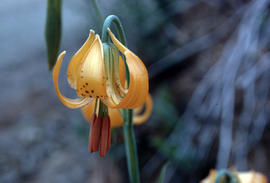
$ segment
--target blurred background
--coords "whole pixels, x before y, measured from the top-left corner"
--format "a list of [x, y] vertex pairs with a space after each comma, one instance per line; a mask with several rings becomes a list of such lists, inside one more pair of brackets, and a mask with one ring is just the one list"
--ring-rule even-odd
[[[163, 165], [169, 162], [165, 178], [166, 183], [188, 182], [197, 183], [208, 175], [210, 169], [233, 168], [244, 172], [251, 169], [264, 173], [270, 180], [270, 126], [269, 122], [270, 112], [270, 51], [270, 29], [269, 0], [147, 0], [143, 1], [133, 0], [100, 0], [98, 3], [104, 17], [115, 13], [121, 20], [126, 31], [129, 46], [146, 64], [150, 77], [150, 91], [154, 100], [154, 111], [148, 122], [135, 128], [142, 182], [155, 182]], [[55, 93], [50, 72], [47, 65], [44, 33], [46, 13], [46, 1], [36, 0], [18, 1], [2, 0], [0, 6], [0, 145], [0, 182], [45, 183], [49, 182], [66, 183], [88, 182], [103, 183], [128, 183], [128, 176], [121, 128], [113, 131], [113, 145], [105, 159], [88, 153], [88, 138], [89, 126], [82, 116], [80, 110], [70, 110], [60, 103]], [[65, 77], [68, 61], [86, 39], [91, 28], [100, 33], [98, 18], [90, 0], [63, 0], [62, 13], [63, 19], [61, 49], [67, 51], [64, 67], [61, 71], [61, 89], [65, 95], [72, 97], [76, 95], [69, 87]]]

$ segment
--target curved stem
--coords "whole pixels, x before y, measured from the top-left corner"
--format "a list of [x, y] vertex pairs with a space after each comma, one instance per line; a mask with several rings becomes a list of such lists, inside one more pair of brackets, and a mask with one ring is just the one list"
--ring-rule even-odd
[[107, 42], [109, 41], [109, 37], [107, 31], [108, 28], [110, 28], [112, 23], [114, 23], [115, 26], [120, 40], [122, 44], [125, 44], [123, 45], [127, 46], [126, 36], [121, 22], [119, 18], [117, 16], [113, 15], [109, 15], [105, 20], [103, 25], [102, 34], [102, 42]]
[[[140, 183], [140, 178], [138, 162], [137, 150], [135, 137], [133, 127], [133, 110], [131, 109], [123, 109], [123, 120], [124, 118], [123, 127], [123, 131], [125, 140], [125, 144], [127, 163], [129, 175], [130, 182], [135, 183]], [[118, 34], [118, 36], [120, 40], [123, 45], [127, 46], [127, 43], [125, 33], [122, 25], [121, 22], [118, 17], [114, 15], [109, 15], [104, 22], [102, 30], [102, 42], [110, 43], [108, 42], [110, 42], [107, 30], [112, 24], [113, 23], [115, 27]], [[124, 57], [125, 64], [125, 68], [126, 78], [128, 85], [130, 80], [129, 71]]]
[[[113, 23], [117, 31], [117, 33], [119, 37], [120, 41], [123, 45], [127, 46], [126, 36], [124, 30], [124, 29], [120, 20], [117, 16], [113, 15], [109, 15], [105, 20], [103, 25], [102, 32], [102, 42], [105, 42], [109, 43], [109, 38], [108, 34], [107, 29], [111, 27], [112, 23]], [[125, 71], [126, 75], [127, 84], [129, 87], [129, 72], [127, 64], [124, 58], [125, 67]]]

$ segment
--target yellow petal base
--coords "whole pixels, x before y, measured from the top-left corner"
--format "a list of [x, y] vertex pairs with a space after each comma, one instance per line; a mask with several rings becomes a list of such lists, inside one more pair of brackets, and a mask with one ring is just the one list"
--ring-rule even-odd
[[[133, 120], [134, 124], [138, 125], [143, 123], [147, 121], [147, 120], [150, 116], [152, 111], [152, 99], [150, 94], [148, 94], [147, 99], [145, 104], [145, 108], [143, 112], [141, 113], [140, 113], [141, 111], [139, 108], [140, 111], [139, 113], [136, 113], [136, 108], [133, 115]], [[112, 128], [119, 127], [123, 124], [123, 119], [121, 114], [119, 110], [117, 109], [112, 108], [108, 108], [110, 120], [111, 120], [111, 126]], [[91, 118], [94, 112], [95, 101], [92, 102], [82, 107], [82, 112], [85, 118], [88, 122], [91, 122]], [[142, 107], [144, 106], [140, 107], [140, 108], [144, 108]]]

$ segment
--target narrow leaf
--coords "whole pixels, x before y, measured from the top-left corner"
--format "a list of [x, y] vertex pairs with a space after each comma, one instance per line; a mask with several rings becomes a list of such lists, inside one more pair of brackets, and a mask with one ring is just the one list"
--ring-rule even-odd
[[168, 162], [164, 164], [161, 170], [160, 175], [158, 179], [157, 183], [163, 183], [164, 182], [165, 174], [166, 176], [166, 171], [168, 164]]
[[47, 0], [47, 15], [46, 22], [45, 35], [47, 47], [47, 57], [49, 69], [51, 70], [56, 62], [58, 54], [60, 48], [61, 34], [61, 8], [62, 0]]

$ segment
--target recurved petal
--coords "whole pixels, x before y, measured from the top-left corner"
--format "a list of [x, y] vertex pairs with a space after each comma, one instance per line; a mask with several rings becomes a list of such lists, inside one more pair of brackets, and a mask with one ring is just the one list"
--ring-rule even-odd
[[80, 66], [77, 81], [77, 92], [78, 96], [85, 96], [93, 98], [99, 98], [106, 97], [105, 79], [104, 70], [103, 49], [102, 44], [98, 35], [97, 35], [93, 43], [90, 48], [87, 52], [85, 57], [84, 57]]
[[133, 120], [134, 124], [141, 124], [145, 122], [150, 116], [152, 112], [152, 98], [150, 94], [149, 93], [146, 99], [145, 106], [145, 108], [142, 114], [136, 113], [133, 114]]
[[121, 85], [125, 87], [125, 67], [124, 62], [121, 56], [119, 58], [119, 73], [120, 81]]
[[70, 108], [79, 108], [83, 106], [92, 101], [93, 100], [85, 97], [84, 97], [76, 99], [71, 99], [66, 97], [62, 95], [59, 89], [58, 82], [59, 73], [61, 66], [63, 58], [66, 52], [64, 51], [59, 55], [56, 63], [53, 70], [53, 80], [56, 92], [57, 95], [61, 102], [66, 106]]
[[71, 59], [69, 65], [68, 64], [67, 75], [68, 83], [70, 84], [71, 88], [76, 89], [77, 89], [77, 80], [79, 69], [80, 64], [82, 61], [87, 52], [90, 48], [95, 38], [95, 34], [93, 30], [90, 30], [89, 36], [86, 41], [83, 45], [74, 55]]
[[148, 73], [146, 68], [142, 61], [133, 53], [118, 41], [112, 32], [108, 29], [109, 34], [113, 42], [118, 49], [123, 53], [126, 58], [126, 62], [128, 66], [130, 77], [130, 81], [128, 91], [123, 100], [119, 102], [121, 103], [116, 104], [111, 101], [112, 100], [106, 99], [105, 98], [104, 103], [109, 106], [113, 108], [130, 108], [128, 109], [136, 108], [144, 104], [147, 96], [148, 94], [149, 84], [148, 77]]

